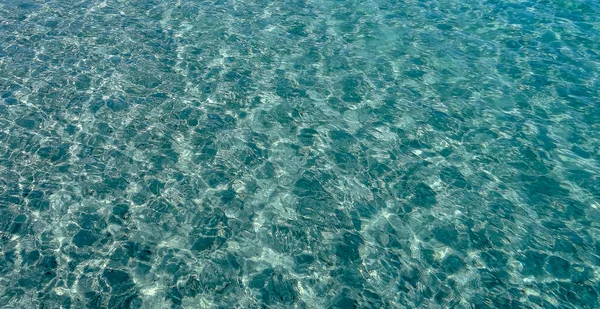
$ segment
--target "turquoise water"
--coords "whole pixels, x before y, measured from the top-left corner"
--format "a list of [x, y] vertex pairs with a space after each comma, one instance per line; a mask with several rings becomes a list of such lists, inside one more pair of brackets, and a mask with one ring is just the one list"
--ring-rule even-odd
[[404, 1], [380, 0], [350, 1], [230, 1], [0, 0], [0, 308], [591, 308], [600, 306], [600, 4], [591, 0]]

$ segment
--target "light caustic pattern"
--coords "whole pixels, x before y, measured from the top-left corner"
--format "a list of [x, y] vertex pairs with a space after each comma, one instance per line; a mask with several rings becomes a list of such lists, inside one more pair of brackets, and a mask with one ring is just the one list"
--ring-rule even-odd
[[590, 308], [599, 306], [600, 240], [600, 99], [600, 6], [594, 1], [577, 0], [397, 1], [240, 1], [94, 1], [0, 0], [0, 308]]

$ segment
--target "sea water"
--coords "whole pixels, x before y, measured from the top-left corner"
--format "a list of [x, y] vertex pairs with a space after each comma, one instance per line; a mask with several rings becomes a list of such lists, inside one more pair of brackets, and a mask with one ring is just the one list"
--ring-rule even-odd
[[599, 306], [600, 280], [600, 3], [590, 0], [365, 0], [215, 1], [103, 0], [0, 0], [0, 308], [591, 308]]

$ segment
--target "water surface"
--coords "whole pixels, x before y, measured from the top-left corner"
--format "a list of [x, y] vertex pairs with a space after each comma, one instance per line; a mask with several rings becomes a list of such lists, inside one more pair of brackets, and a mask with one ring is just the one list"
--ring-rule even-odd
[[600, 224], [600, 5], [593, 0], [401, 1], [384, 0], [230, 1], [0, 0], [0, 307], [7, 308], [588, 308], [599, 306]]

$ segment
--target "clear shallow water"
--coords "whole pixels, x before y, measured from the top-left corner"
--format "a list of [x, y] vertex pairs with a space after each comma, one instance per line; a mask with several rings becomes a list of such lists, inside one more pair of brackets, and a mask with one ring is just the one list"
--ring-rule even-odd
[[599, 104], [600, 6], [593, 1], [284, 1], [44, 1], [0, 0], [0, 306], [4, 308], [485, 308], [590, 308], [598, 306], [600, 249]]

